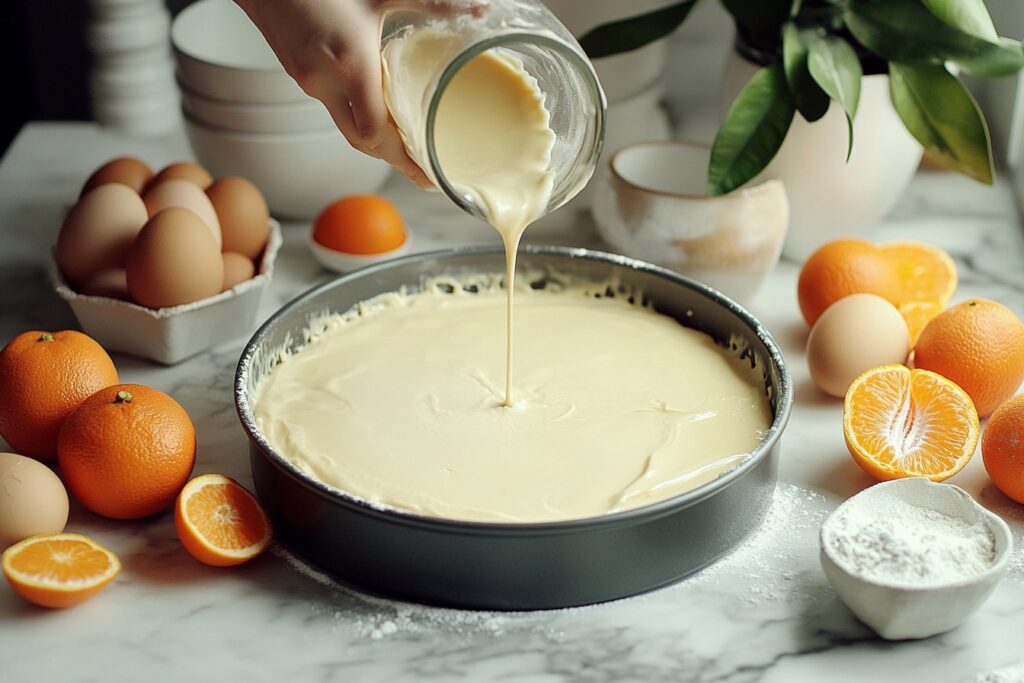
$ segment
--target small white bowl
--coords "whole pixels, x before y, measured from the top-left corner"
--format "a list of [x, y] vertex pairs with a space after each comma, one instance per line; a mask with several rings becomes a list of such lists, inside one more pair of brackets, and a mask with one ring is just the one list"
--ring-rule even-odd
[[243, 176], [260, 188], [274, 216], [306, 220], [314, 218], [329, 202], [342, 195], [372, 193], [378, 190], [387, 179], [390, 168], [385, 162], [365, 155], [353, 149], [337, 129], [305, 133], [242, 133], [204, 125], [189, 117], [185, 117], [185, 128], [196, 158], [214, 177]]
[[[964, 490], [954, 485], [934, 483], [924, 478], [907, 478], [877, 484], [854, 496], [834, 511], [822, 526], [820, 559], [826, 576], [843, 601], [857, 617], [884, 638], [892, 640], [923, 638], [953, 630], [984, 603], [1004, 574], [1013, 550], [1013, 540], [1010, 530], [1003, 520], [980, 505]], [[829, 540], [839, 515], [852, 507], [867, 506], [874, 511], [885, 498], [893, 498], [970, 522], [984, 520], [995, 538], [995, 556], [990, 568], [979, 574], [957, 582], [927, 587], [900, 585], [868, 580], [854, 573], [831, 553]]]
[[285, 71], [262, 35], [241, 9], [232, 0], [200, 0], [188, 6], [177, 15], [171, 26], [171, 39], [180, 81], [193, 91], [217, 100], [259, 104], [305, 101], [308, 97]]
[[85, 295], [74, 291], [63, 277], [54, 260], [50, 272], [57, 294], [70, 305], [84, 332], [110, 351], [122, 352], [168, 365], [172, 365], [218, 345], [250, 335], [256, 327], [261, 299], [272, 278], [274, 260], [282, 242], [280, 225], [271, 219], [268, 242], [254, 277], [236, 285], [231, 289], [199, 301], [169, 308], [153, 309], [110, 297]]
[[238, 132], [263, 133], [296, 133], [334, 131], [336, 127], [329, 113], [320, 101], [310, 98], [305, 101], [279, 104], [243, 104], [213, 100], [191, 91], [180, 83], [182, 111], [201, 124]]
[[709, 197], [704, 193], [710, 150], [707, 146], [679, 141], [640, 143], [623, 147], [610, 158], [608, 172], [599, 175], [592, 211], [599, 234], [615, 249], [626, 255], [658, 264], [708, 284], [742, 303], [751, 298], [778, 262], [788, 225], [788, 201], [781, 181], [771, 180], [718, 197]]
[[402, 245], [392, 250], [376, 254], [363, 255], [359, 254], [351, 254], [334, 250], [320, 244], [314, 239], [311, 230], [309, 240], [310, 249], [317, 261], [325, 268], [334, 272], [346, 273], [403, 255], [410, 250], [411, 236], [407, 233], [406, 238]]

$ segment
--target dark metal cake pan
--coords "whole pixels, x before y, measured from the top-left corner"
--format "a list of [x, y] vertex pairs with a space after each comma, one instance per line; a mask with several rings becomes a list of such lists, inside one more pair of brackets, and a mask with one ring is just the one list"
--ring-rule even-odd
[[[277, 540], [340, 580], [371, 592], [423, 603], [464, 608], [515, 610], [559, 608], [601, 602], [642, 593], [680, 580], [717, 560], [744, 540], [759, 525], [770, 505], [776, 481], [779, 441], [791, 409], [792, 385], [779, 348], [765, 328], [740, 306], [714, 290], [665, 269], [619, 256], [579, 248], [523, 247], [520, 257], [521, 270], [617, 282], [643, 294], [657, 310], [709, 335], [761, 371], [774, 420], [759, 447], [746, 461], [714, 480], [681, 495], [640, 508], [579, 520], [537, 523], [486, 523], [442, 519], [374, 505], [309, 477], [278, 454], [257, 427], [252, 410], [254, 387], [282, 349], [298, 350], [311, 320], [328, 312], [343, 312], [371, 297], [403, 287], [416, 290], [429, 278], [449, 274], [500, 273], [505, 264], [500, 247], [447, 250], [410, 256], [366, 268], [314, 288], [283, 307], [258, 330], [243, 351], [236, 374], [235, 399], [240, 421], [249, 439], [252, 470], [257, 495], [273, 521]], [[346, 444], [338, 443], [341, 458]]]

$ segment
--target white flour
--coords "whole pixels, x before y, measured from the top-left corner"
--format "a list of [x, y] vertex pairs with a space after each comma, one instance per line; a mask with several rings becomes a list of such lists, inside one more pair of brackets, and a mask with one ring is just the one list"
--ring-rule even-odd
[[981, 519], [971, 522], [892, 498], [881, 504], [848, 506], [832, 520], [826, 541], [834, 559], [852, 573], [868, 579], [888, 584], [920, 587], [940, 585], [961, 580], [982, 573], [990, 567], [995, 559], [995, 539], [988, 525]]
[[978, 674], [976, 679], [976, 683], [1024, 683], [1024, 663], [1008, 667]]

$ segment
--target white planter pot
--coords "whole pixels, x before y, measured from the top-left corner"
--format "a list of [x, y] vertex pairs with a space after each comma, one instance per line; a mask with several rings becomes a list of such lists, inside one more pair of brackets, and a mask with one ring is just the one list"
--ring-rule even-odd
[[[854, 143], [851, 157], [847, 163], [847, 125], [843, 110], [833, 102], [823, 119], [810, 124], [797, 112], [782, 147], [774, 159], [752, 184], [771, 178], [782, 179], [788, 196], [790, 209], [790, 225], [783, 254], [790, 259], [803, 260], [824, 243], [844, 236], [870, 238], [877, 223], [892, 209], [916, 171], [922, 156], [922, 148], [905, 128], [890, 100], [888, 74], [866, 76], [862, 79], [860, 102], [854, 122]], [[758, 67], [733, 52], [729, 57], [723, 82], [722, 107], [723, 115]]]
[[[668, 52], [668, 39], [664, 38], [633, 51], [593, 60], [593, 65], [610, 104], [628, 99], [647, 89], [662, 77], [666, 67]], [[545, 0], [545, 3], [566, 27], [578, 38], [599, 25], [647, 13], [672, 4], [678, 0], [640, 0], [626, 4], [620, 0]]]

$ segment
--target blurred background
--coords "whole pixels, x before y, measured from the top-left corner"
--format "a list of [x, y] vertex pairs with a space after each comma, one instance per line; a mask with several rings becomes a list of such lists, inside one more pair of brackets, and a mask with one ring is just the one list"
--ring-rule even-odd
[[[97, 14], [118, 7], [162, 4], [172, 16], [189, 4], [188, 0], [5, 0], [0, 9], [0, 54], [6, 67], [2, 70], [4, 105], [0, 110], [0, 154], [5, 150], [23, 123], [32, 120], [91, 120], [95, 115], [90, 93], [90, 74], [97, 66], [96, 46], [88, 41], [90, 23], [97, 23]], [[694, 13], [672, 37], [665, 76], [670, 101], [665, 103], [676, 132], [684, 125], [688, 137], [711, 137], [718, 122], [719, 92], [725, 60], [731, 49], [733, 26], [718, 2], [700, 2]], [[990, 122], [998, 160], [1014, 163], [1018, 154], [1024, 109], [1019, 101], [1024, 97], [1017, 77], [970, 83]], [[986, 0], [1000, 34], [1019, 39], [1024, 38], [1024, 5], [1018, 0]], [[599, 17], [594, 0], [552, 0], [551, 5], [562, 16], [577, 10]], [[640, 0], [631, 4], [637, 13], [669, 4], [672, 0]]]

